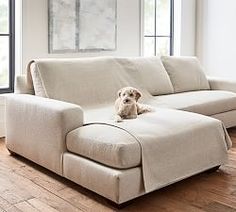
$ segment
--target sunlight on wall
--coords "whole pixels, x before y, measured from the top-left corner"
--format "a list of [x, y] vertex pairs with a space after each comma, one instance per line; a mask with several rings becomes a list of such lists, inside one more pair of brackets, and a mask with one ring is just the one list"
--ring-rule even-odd
[[18, 0], [16, 1], [15, 2], [15, 74], [16, 76], [22, 74], [22, 53], [23, 55], [22, 46], [22, 0]]
[[175, 0], [174, 3], [174, 50], [173, 54], [176, 56], [180, 56], [181, 54], [181, 23], [181, 15], [182, 11], [181, 4], [181, 0]]

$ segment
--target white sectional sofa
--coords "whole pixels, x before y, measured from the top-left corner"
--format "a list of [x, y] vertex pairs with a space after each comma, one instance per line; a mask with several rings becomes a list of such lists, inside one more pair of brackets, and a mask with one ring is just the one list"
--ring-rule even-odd
[[[135, 198], [193, 175], [224, 164], [227, 159], [227, 151], [231, 146], [231, 142], [225, 128], [236, 126], [236, 82], [216, 79], [207, 79], [196, 57], [174, 57], [124, 58], [102, 57], [100, 58], [68, 59], [49, 59], [35, 60], [29, 64], [27, 76], [19, 76], [16, 80], [16, 92], [7, 98], [7, 130], [6, 145], [11, 152], [16, 153], [107, 198], [116, 203], [120, 204]], [[117, 91], [124, 86], [132, 86], [137, 88], [144, 94], [140, 100], [155, 107], [155, 111], [138, 116], [138, 118], [117, 123], [113, 120], [114, 106]]]

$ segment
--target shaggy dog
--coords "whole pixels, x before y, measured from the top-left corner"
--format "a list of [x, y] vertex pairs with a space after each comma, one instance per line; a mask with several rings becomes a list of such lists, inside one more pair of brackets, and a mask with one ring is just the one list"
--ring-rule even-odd
[[124, 87], [118, 91], [118, 97], [116, 101], [115, 102], [115, 108], [116, 114], [115, 121], [117, 122], [121, 122], [123, 118], [124, 119], [133, 119], [137, 118], [137, 116], [146, 112], [151, 112], [153, 109], [150, 107], [146, 105], [137, 103], [138, 99], [142, 96], [141, 92], [135, 88], [131, 87]]

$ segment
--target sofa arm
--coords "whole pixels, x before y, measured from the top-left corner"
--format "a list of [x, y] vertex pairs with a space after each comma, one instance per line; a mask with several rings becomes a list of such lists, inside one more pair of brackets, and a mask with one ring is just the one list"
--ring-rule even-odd
[[226, 79], [216, 78], [212, 77], [208, 77], [208, 81], [210, 85], [211, 90], [220, 90], [231, 91], [236, 93], [236, 80]]
[[55, 100], [24, 94], [13, 94], [7, 96], [6, 101], [6, 145], [8, 149], [33, 161], [61, 175], [62, 173], [62, 156], [66, 149], [65, 139], [68, 132], [83, 125], [83, 110], [77, 105]]

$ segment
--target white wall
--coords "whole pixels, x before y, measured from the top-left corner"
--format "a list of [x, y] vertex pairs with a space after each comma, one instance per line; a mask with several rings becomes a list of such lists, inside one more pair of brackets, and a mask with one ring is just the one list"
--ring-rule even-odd
[[174, 55], [179, 56], [191, 56], [195, 55], [195, 46], [196, 14], [196, 0], [175, 0], [174, 3]]
[[230, 78], [236, 78], [236, 70], [235, 66], [236, 52], [236, 29], [235, 25], [236, 15], [236, 0], [197, 0], [197, 5], [198, 11], [197, 18], [197, 39], [196, 52], [198, 56], [202, 62], [208, 75], [215, 76]]
[[191, 56], [195, 55], [195, 42], [196, 22], [196, 0], [182, 0], [181, 11], [181, 23], [180, 50], [180, 55], [185, 56]]
[[23, 49], [23, 67], [25, 67], [29, 60], [33, 58], [48, 57], [78, 57], [87, 56], [108, 55], [131, 56], [138, 56], [140, 53], [140, 0], [118, 0], [117, 7], [117, 50], [115, 51], [96, 52], [90, 53], [61, 54], [48, 54], [48, 17], [47, 0], [23, 0], [23, 9], [22, 13], [23, 17], [23, 25], [22, 33], [23, 41], [22, 45]]
[[[25, 68], [27, 63], [33, 58], [48, 57], [81, 57], [90, 56], [107, 55], [130, 56], [139, 56], [141, 53], [141, 22], [140, 24], [141, 16], [141, 0], [117, 0], [118, 3], [117, 8], [117, 51], [112, 51], [88, 53], [66, 54], [48, 54], [48, 19], [47, 0], [23, 0], [22, 13], [23, 18], [22, 29], [22, 49], [22, 67]], [[195, 55], [195, 5], [196, 0], [175, 0], [176, 5], [179, 4], [179, 11], [175, 11], [175, 15], [179, 17], [175, 22], [176, 28], [180, 28], [176, 32], [175, 43], [175, 47], [178, 46], [175, 52], [178, 55]]]

